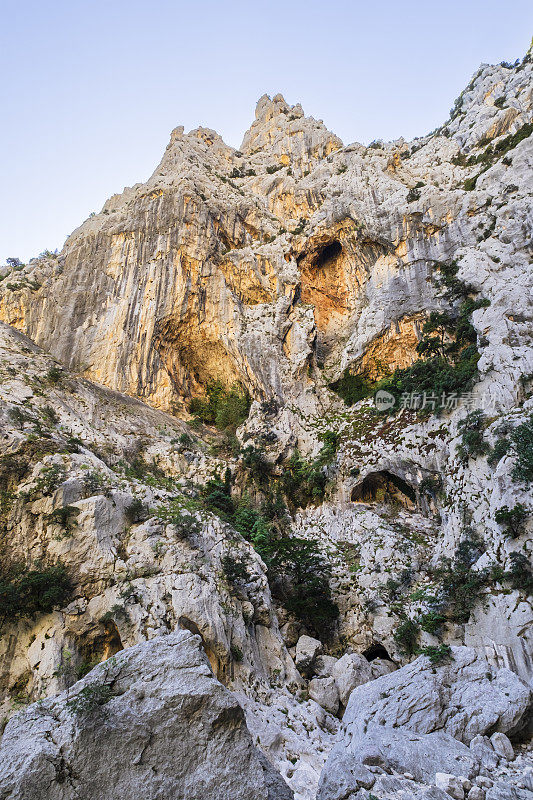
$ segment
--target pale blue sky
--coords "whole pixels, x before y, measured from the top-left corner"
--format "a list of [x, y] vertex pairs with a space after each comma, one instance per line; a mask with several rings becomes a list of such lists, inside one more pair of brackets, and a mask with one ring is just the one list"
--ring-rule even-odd
[[153, 0], [1, 0], [0, 34], [2, 191], [0, 197], [0, 264], [10, 255], [26, 260], [46, 248], [61, 247], [66, 236], [92, 212], [100, 209], [108, 196], [133, 183], [146, 180], [161, 157], [172, 128], [182, 123], [187, 130], [202, 124], [216, 129], [228, 143], [238, 146], [254, 115], [255, 102], [262, 94], [282, 92], [289, 103], [301, 102], [306, 113], [321, 119], [346, 142], [421, 136], [444, 121], [454, 100], [481, 62], [513, 61], [524, 54], [531, 39], [533, 11], [529, 0], [450, 0], [446, 2], [315, 0], [272, 0], [268, 2]]

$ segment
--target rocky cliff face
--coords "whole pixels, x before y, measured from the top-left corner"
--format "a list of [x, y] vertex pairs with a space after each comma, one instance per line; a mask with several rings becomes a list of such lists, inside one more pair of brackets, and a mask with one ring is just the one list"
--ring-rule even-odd
[[[84, 691], [90, 669], [98, 686], [109, 658], [153, 659], [167, 692], [159, 697], [168, 738], [176, 693], [195, 694], [194, 668], [207, 680], [196, 654], [183, 691], [167, 665], [167, 649], [180, 628], [198, 636], [214, 676], [237, 696], [264, 764], [237, 722], [238, 713], [213, 679], [196, 705], [210, 722], [192, 729], [190, 763], [216, 739], [240, 738], [231, 762], [242, 797], [350, 800], [369, 796], [469, 800], [526, 799], [528, 750], [514, 758], [526, 733], [533, 665], [531, 530], [533, 459], [531, 216], [533, 69], [529, 54], [519, 65], [481, 66], [441, 128], [420, 140], [348, 145], [280, 96], [260, 98], [255, 119], [237, 152], [211, 130], [176, 131], [150, 181], [114, 196], [69, 237], [62, 252], [4, 270], [0, 286], [1, 444], [2, 597], [0, 689], [5, 716], [33, 701], [54, 698], [17, 714], [6, 730], [0, 798], [89, 796], [80, 756], [89, 717], [68, 714], [68, 692]], [[120, 697], [143, 690], [120, 677], [100, 697], [125, 726], [130, 709]], [[158, 797], [190, 797], [197, 765], [185, 776], [161, 779]], [[124, 773], [104, 797], [134, 793], [145, 779], [143, 769]], [[221, 760], [206, 783], [214, 798], [234, 794]], [[55, 764], [47, 795], [33, 775], [43, 758]], [[124, 742], [125, 759], [146, 747], [133, 730]], [[433, 685], [421, 719], [412, 715], [424, 688]], [[370, 396], [380, 386], [392, 408], [376, 409]], [[153, 706], [139, 697], [139, 714], [153, 727]], [[169, 763], [184, 761], [187, 741], [168, 752]], [[155, 770], [167, 754], [160, 742], [150, 757]], [[59, 741], [54, 728], [63, 717], [71, 722]], [[97, 714], [88, 728], [108, 729]], [[365, 731], [360, 724], [361, 708], [369, 711]], [[463, 720], [482, 715], [476, 728]], [[382, 709], [380, 691], [392, 699]]]

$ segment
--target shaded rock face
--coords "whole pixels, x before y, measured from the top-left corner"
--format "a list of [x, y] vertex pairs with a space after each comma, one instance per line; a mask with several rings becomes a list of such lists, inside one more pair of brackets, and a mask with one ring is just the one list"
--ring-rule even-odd
[[[68, 800], [98, 797], [113, 800], [123, 797], [210, 798], [234, 797], [240, 800], [289, 800], [294, 796], [282, 779], [255, 748], [245, 724], [243, 711], [231, 694], [214, 679], [201, 648], [199, 638], [187, 632], [178, 632], [131, 648], [95, 670], [65, 693], [25, 710], [10, 721], [1, 740], [0, 795], [5, 800], [40, 798], [48, 800]], [[86, 709], [73, 710], [69, 705], [90, 688], [108, 686], [109, 694], [101, 704], [96, 701]]]

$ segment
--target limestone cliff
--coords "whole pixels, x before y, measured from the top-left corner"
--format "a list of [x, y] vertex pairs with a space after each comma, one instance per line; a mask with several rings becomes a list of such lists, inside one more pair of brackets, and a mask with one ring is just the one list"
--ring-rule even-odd
[[[62, 251], [3, 269], [0, 290], [1, 555], [0, 690], [4, 712], [67, 691], [9, 722], [4, 747], [8, 757], [0, 798], [19, 798], [17, 730], [42, 757], [42, 725], [54, 730], [77, 680], [121, 653], [153, 640], [165, 655], [165, 637], [180, 628], [197, 635], [214, 676], [236, 694], [256, 743], [299, 800], [345, 800], [395, 797], [434, 800], [526, 800], [533, 764], [526, 740], [533, 658], [531, 482], [533, 478], [531, 183], [533, 160], [533, 64], [530, 55], [515, 65], [481, 66], [439, 130], [414, 141], [347, 145], [280, 95], [262, 97], [239, 151], [227, 146], [213, 130], [176, 128], [152, 178], [113, 197], [68, 238]], [[272, 767], [265, 768], [240, 727], [243, 796], [290, 797]], [[76, 779], [58, 789], [63, 768], [55, 748], [54, 797], [75, 797]], [[75, 772], [79, 732], [74, 724], [61, 746]], [[165, 714], [174, 697], [165, 656], [161, 661]], [[372, 709], [368, 731], [359, 730], [356, 699]], [[32, 582], [53, 580], [56, 593], [33, 596]], [[371, 395], [382, 386], [393, 407], [377, 409]], [[109, 708], [127, 716], [119, 685]], [[429, 690], [418, 717], [412, 712], [424, 684]], [[221, 736], [230, 736], [231, 719], [221, 712]], [[225, 422], [212, 403], [225, 396]], [[129, 772], [120, 779], [135, 792], [136, 780]], [[479, 721], [464, 732], [469, 713]], [[181, 761], [185, 742], [171, 756]]]

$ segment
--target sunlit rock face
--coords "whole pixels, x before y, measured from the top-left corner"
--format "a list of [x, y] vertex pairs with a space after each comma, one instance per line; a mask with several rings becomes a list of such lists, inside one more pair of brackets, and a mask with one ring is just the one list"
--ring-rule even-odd
[[[533, 608], [527, 582], [533, 550], [531, 484], [517, 475], [517, 431], [533, 417], [531, 173], [533, 165], [531, 56], [518, 65], [481, 66], [440, 129], [415, 141], [348, 145], [280, 95], [262, 97], [239, 151], [226, 145], [212, 129], [176, 130], [152, 178], [113, 197], [70, 236], [62, 250], [0, 272], [0, 563], [5, 566], [64, 564], [72, 585], [68, 602], [57, 602], [41, 613], [0, 616], [0, 712], [9, 718], [23, 705], [35, 703], [7, 728], [4, 798], [18, 798], [18, 759], [32, 758], [17, 740], [56, 727], [55, 710], [65, 722], [60, 745], [77, 766], [78, 725], [67, 711], [67, 694], [84, 675], [166, 648], [174, 636], [194, 640], [194, 673], [186, 678], [186, 706], [199, 681], [233, 710], [219, 722], [225, 737], [237, 730], [248, 767], [228, 790], [279, 800], [367, 800], [369, 791], [380, 800], [528, 800], [531, 751], [514, 760], [525, 726], [533, 668]], [[470, 317], [479, 369], [473, 385], [420, 414], [407, 404], [379, 414], [369, 396], [343, 401], [339, 386], [355, 377], [366, 386], [417, 361], [427, 319], [450, 306], [437, 286], [443, 268], [453, 263], [468, 298], [481, 300]], [[292, 582], [283, 573], [275, 575], [259, 536], [314, 543], [329, 567], [327, 581], [339, 614], [327, 636], [286, 605]], [[190, 402], [215, 383], [248, 390], [251, 405], [247, 419], [224, 431], [190, 420]], [[468, 568], [454, 589], [468, 609], [442, 619], [427, 615], [441, 597], [443, 568], [455, 562], [460, 547], [468, 549]], [[473, 409], [483, 410], [479, 451], [465, 455], [462, 422]], [[370, 728], [350, 744], [361, 700], [370, 697], [376, 708], [376, 736]], [[524, 524], [510, 535], [497, 514], [518, 505], [526, 511]], [[226, 689], [237, 697], [253, 740], [276, 771], [264, 766]], [[432, 725], [410, 725], [413, 709], [436, 708]], [[175, 737], [171, 712], [161, 720], [161, 736]], [[118, 694], [109, 707], [127, 721], [129, 712]], [[265, 514], [269, 502], [272, 516], [246, 528], [251, 511]], [[406, 648], [405, 622], [415, 622], [416, 641]], [[460, 728], [472, 716], [482, 723], [466, 738]], [[150, 694], [136, 697], [149, 720]], [[302, 496], [310, 476], [320, 484], [310, 496]], [[169, 678], [165, 714], [174, 702]], [[126, 768], [122, 785], [138, 786]], [[161, 674], [173, 673], [164, 655]], [[516, 561], [523, 572], [509, 580]], [[61, 779], [61, 754], [53, 753]], [[491, 576], [479, 585], [473, 573]]]
[[[493, 292], [504, 285], [497, 275], [520, 266], [526, 233], [517, 224], [526, 189], [528, 142], [520, 144], [510, 165], [496, 164], [481, 176], [474, 192], [463, 191], [464, 179], [480, 170], [455, 165], [460, 146], [467, 154], [478, 145], [518, 130], [531, 118], [530, 63], [519, 71], [485, 66], [472, 79], [449, 123], [434, 134], [409, 144], [402, 141], [366, 148], [357, 144], [346, 146], [320, 122], [305, 116], [301, 106], [287, 104], [281, 95], [259, 99], [254, 120], [238, 151], [226, 145], [214, 131], [175, 129], [160, 164], [146, 184], [138, 184], [111, 199], [70, 236], [57, 260], [41, 259], [25, 271], [32, 284], [17, 290], [2, 282], [0, 317], [23, 331], [73, 369], [98, 382], [167, 409], [184, 398], [201, 392], [207, 381], [241, 382], [260, 400], [273, 394], [286, 401], [310, 385], [306, 368], [317, 360], [334, 379], [344, 367], [355, 365], [372, 373], [377, 362], [388, 368], [411, 363], [424, 316], [437, 304], [429, 278], [436, 262], [460, 256], [470, 277]], [[507, 185], [518, 187], [504, 195]]]

